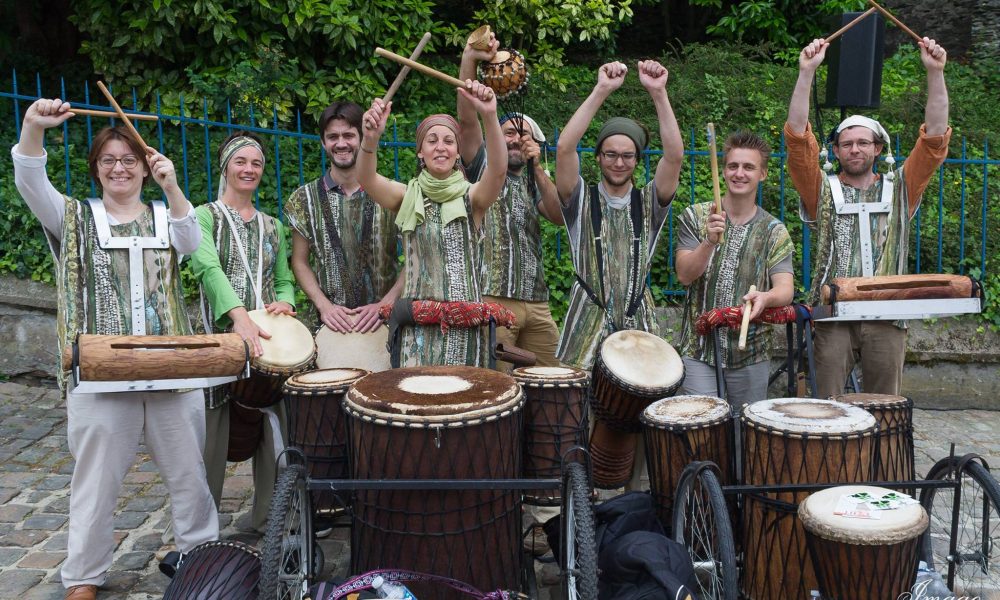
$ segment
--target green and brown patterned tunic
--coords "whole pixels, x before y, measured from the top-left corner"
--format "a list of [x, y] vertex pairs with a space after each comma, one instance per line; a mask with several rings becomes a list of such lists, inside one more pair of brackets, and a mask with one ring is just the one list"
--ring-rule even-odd
[[[581, 177], [568, 205], [562, 206], [575, 270], [596, 294], [604, 290], [604, 309], [594, 303], [577, 281], [571, 287], [569, 304], [556, 354], [563, 363], [578, 368], [591, 369], [599, 346], [607, 335], [623, 329], [637, 329], [659, 335], [659, 326], [654, 311], [655, 307], [647, 281], [660, 232], [669, 213], [669, 204], [663, 207], [657, 200], [652, 182], [641, 190], [644, 226], [638, 234], [640, 239], [639, 264], [634, 269], [633, 250], [633, 231], [630, 198], [610, 198], [602, 185], [597, 185], [602, 219], [602, 248], [605, 282], [600, 282], [590, 207], [591, 193]], [[628, 304], [641, 288], [642, 299], [634, 316], [627, 316]]]
[[335, 304], [351, 308], [379, 302], [396, 281], [400, 265], [397, 256], [398, 230], [394, 222], [394, 214], [381, 208], [362, 189], [348, 196], [328, 173], [294, 191], [283, 207], [290, 226], [309, 242], [310, 264], [326, 297]]
[[[507, 298], [528, 302], [547, 302], [549, 294], [545, 279], [538, 205], [541, 198], [537, 190], [532, 193], [528, 188], [527, 174], [515, 175], [508, 172], [498, 201], [491, 205], [484, 218], [484, 266], [482, 286], [483, 295]], [[485, 143], [467, 168], [470, 182], [479, 181], [486, 166]]]
[[[697, 317], [710, 309], [742, 305], [742, 298], [752, 284], [762, 292], [770, 289], [771, 276], [777, 273], [792, 273], [794, 247], [784, 224], [758, 206], [756, 213], [747, 223], [737, 225], [727, 222], [723, 243], [717, 245], [704, 274], [688, 286], [684, 307], [680, 354], [715, 366], [713, 340], [711, 336], [698, 336], [694, 327]], [[739, 331], [728, 328], [720, 333], [720, 355], [724, 368], [740, 368], [770, 359], [772, 350], [770, 325], [751, 324], [748, 329], [746, 351], [738, 350]], [[707, 223], [714, 202], [691, 205], [679, 217], [677, 250], [694, 250], [707, 236]]]
[[[412, 231], [403, 233], [404, 265], [404, 285], [401, 297], [417, 300], [459, 301], [481, 302], [480, 281], [482, 245], [481, 230], [476, 228], [471, 218], [473, 210], [467, 194], [464, 199], [468, 217], [456, 219], [442, 227], [440, 204], [424, 199], [424, 221]], [[445, 334], [436, 326], [403, 326], [402, 331], [400, 366], [443, 365], [463, 365], [483, 367], [488, 364], [488, 329], [484, 327], [469, 329], [452, 327]]]

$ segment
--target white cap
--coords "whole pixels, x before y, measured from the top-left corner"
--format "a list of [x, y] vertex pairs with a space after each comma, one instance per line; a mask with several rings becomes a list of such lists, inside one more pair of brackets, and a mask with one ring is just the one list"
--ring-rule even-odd
[[504, 115], [500, 118], [500, 124], [502, 125], [509, 120], [516, 119], [522, 120], [523, 124], [530, 128], [532, 136], [537, 142], [546, 142], [546, 138], [539, 125], [529, 116], [518, 112], [511, 112]]
[[867, 128], [874, 132], [877, 138], [881, 140], [887, 147], [891, 147], [891, 140], [888, 133], [878, 121], [861, 115], [852, 115], [841, 122], [836, 129], [837, 135], [847, 128], [859, 126]]

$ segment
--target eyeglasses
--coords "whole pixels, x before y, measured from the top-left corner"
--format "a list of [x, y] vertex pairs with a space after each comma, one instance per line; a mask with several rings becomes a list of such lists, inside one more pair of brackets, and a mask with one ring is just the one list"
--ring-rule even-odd
[[133, 155], [126, 155], [119, 158], [111, 155], [102, 155], [97, 162], [103, 168], [112, 170], [117, 162], [121, 162], [122, 166], [127, 169], [135, 168], [139, 164], [139, 159]]
[[838, 142], [837, 146], [844, 151], [848, 151], [855, 145], [861, 150], [866, 151], [872, 148], [876, 143], [872, 141], [863, 139], [854, 141]]
[[637, 154], [633, 152], [620, 153], [611, 151], [603, 151], [599, 154], [606, 160], [612, 163], [618, 162], [619, 157], [625, 163], [631, 163], [635, 161], [637, 157]]

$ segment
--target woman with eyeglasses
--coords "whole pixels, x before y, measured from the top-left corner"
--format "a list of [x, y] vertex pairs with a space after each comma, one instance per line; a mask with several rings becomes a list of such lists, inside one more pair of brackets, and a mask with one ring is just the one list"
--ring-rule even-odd
[[[47, 177], [44, 130], [60, 126], [72, 116], [69, 104], [58, 99], [39, 99], [25, 113], [19, 143], [11, 149], [17, 189], [42, 226], [54, 256], [58, 295], [57, 325], [58, 355], [80, 334], [131, 335], [185, 335], [193, 333], [182, 300], [178, 263], [180, 255], [193, 253], [202, 238], [194, 210], [179, 187], [171, 160], [133, 139], [124, 128], [104, 128], [94, 136], [88, 158], [89, 170], [102, 195], [82, 202], [58, 192]], [[123, 479], [134, 462], [142, 435], [170, 494], [175, 536], [181, 552], [218, 537], [218, 515], [208, 487], [202, 453], [205, 437], [205, 412], [203, 391], [80, 393], [66, 391], [68, 445], [75, 461], [71, 484], [67, 557], [60, 572], [68, 600], [91, 600], [107, 578], [115, 547], [113, 517]], [[131, 263], [129, 249], [110, 247], [109, 238], [128, 237], [163, 240], [164, 247], [145, 248], [137, 265]], [[143, 203], [141, 196], [144, 184], [152, 176], [168, 202]], [[140, 270], [145, 289], [130, 290], [130, 270]], [[59, 382], [65, 390], [68, 374], [59, 369]]]

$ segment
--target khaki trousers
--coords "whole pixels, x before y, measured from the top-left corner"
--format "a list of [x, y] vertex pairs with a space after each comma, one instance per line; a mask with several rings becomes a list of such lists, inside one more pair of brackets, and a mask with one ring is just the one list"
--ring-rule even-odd
[[848, 377], [855, 365], [855, 352], [860, 356], [864, 392], [896, 395], [900, 393], [907, 332], [887, 321], [864, 321], [860, 322], [825, 323], [815, 322], [814, 353], [818, 393], [821, 398], [842, 394]]
[[[538, 366], [559, 366], [560, 362], [555, 356], [559, 334], [547, 302], [528, 302], [491, 296], [483, 296], [483, 302], [496, 302], [513, 312], [516, 318], [516, 324], [513, 328], [498, 327], [496, 333], [496, 342], [508, 346], [512, 345], [533, 352], [536, 356]], [[511, 372], [512, 364], [505, 362], [498, 362], [496, 368], [502, 372]]]

